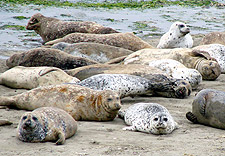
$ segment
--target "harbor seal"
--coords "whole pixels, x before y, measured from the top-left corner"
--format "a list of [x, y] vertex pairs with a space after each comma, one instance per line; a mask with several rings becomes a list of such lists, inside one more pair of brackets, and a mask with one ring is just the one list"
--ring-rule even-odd
[[172, 24], [168, 32], [163, 35], [160, 39], [159, 44], [158, 43], [157, 48], [161, 48], [159, 49], [166, 48], [192, 48], [193, 44], [193, 40], [190, 34], [190, 28], [184, 23], [180, 22], [176, 22]]
[[57, 49], [45, 48], [34, 48], [36, 49], [32, 49], [26, 52], [16, 54], [12, 55], [9, 59], [6, 60], [6, 65], [10, 68], [17, 66], [35, 67], [42, 66], [56, 67], [62, 69], [62, 70], [69, 69], [74, 69], [74, 68], [98, 63], [98, 62], [87, 59], [86, 58], [78, 57], [73, 56]]
[[60, 42], [72, 43], [85, 42], [91, 42], [109, 45], [118, 47], [126, 49], [133, 51], [135, 51], [146, 48], [154, 48], [146, 42], [144, 41], [140, 38], [134, 35], [133, 33], [127, 32], [128, 33], [123, 33], [105, 34], [96, 34], [78, 33], [73, 33], [69, 34], [62, 38], [47, 42], [46, 44], [44, 45], [48, 47]]
[[186, 80], [187, 81], [189, 82], [192, 88], [192, 89], [196, 89], [202, 81], [202, 77], [200, 73], [195, 69], [188, 68], [186, 67], [181, 63], [175, 60], [169, 59], [161, 59], [159, 60], [153, 60], [149, 62], [149, 66], [158, 68], [160, 69], [168, 75], [173, 78]]
[[225, 32], [212, 32], [210, 33], [209, 33], [205, 35], [200, 43], [200, 45], [215, 44], [221, 44], [225, 46]]
[[77, 131], [77, 122], [65, 111], [61, 109], [54, 107], [40, 107], [42, 108], [38, 108], [31, 112], [27, 112], [23, 114], [19, 122], [17, 129], [17, 135], [18, 139], [24, 142], [37, 142], [56, 141], [56, 145], [60, 145], [64, 144], [66, 139], [72, 137]]
[[222, 75], [223, 74], [225, 74], [225, 45], [219, 44], [210, 44], [208, 45], [201, 45], [194, 48], [192, 49], [203, 51], [208, 52], [211, 57], [214, 58], [215, 58], [215, 59], [218, 63], [220, 66]]
[[72, 82], [74, 83], [81, 80], [76, 78], [69, 75], [62, 70], [58, 68], [54, 67], [29, 67], [17, 66], [8, 70], [1, 74], [0, 75], [0, 84], [3, 85], [7, 86], [11, 88], [31, 89], [36, 88], [40, 86], [62, 84], [60, 83]]
[[155, 134], [157, 135], [162, 134], [167, 134], [171, 133], [176, 129], [178, 128], [178, 125], [165, 107], [156, 103], [137, 103], [124, 110], [126, 111], [120, 110], [118, 113], [119, 117], [122, 118], [129, 127], [126, 127], [122, 129], [124, 130], [137, 131]]
[[101, 25], [94, 22], [82, 21], [62, 21], [58, 19], [50, 17], [46, 17], [43, 15], [39, 13], [35, 13], [30, 19], [26, 27], [27, 30], [33, 30], [38, 34], [41, 36], [43, 41], [46, 42], [59, 38], [63, 37], [68, 34], [77, 32], [82, 33], [87, 33], [102, 34], [117, 33], [119, 32], [109, 27], [105, 27]]
[[194, 123], [197, 123], [206, 125], [222, 129], [225, 129], [225, 93], [224, 91], [220, 91], [213, 89], [203, 89], [198, 93], [193, 101], [192, 106], [192, 112], [188, 112], [186, 115], [186, 118], [190, 121]]
[[13, 107], [20, 109], [27, 110], [33, 110], [37, 108], [44, 107], [57, 107], [62, 109], [69, 113], [76, 121], [80, 120], [101, 121], [111, 121], [116, 117], [117, 113], [121, 106], [120, 101], [118, 94], [110, 90], [100, 91], [93, 90], [89, 88], [77, 85], [63, 84], [55, 85], [39, 87], [17, 95], [13, 96], [0, 96], [0, 106], [4, 106]]
[[216, 80], [221, 73], [221, 69], [220, 66], [216, 60], [210, 56], [207, 52], [193, 49], [185, 48], [165, 49], [151, 49], [147, 48], [135, 52], [129, 55], [124, 59], [123, 64], [149, 64], [149, 61], [160, 59], [172, 59], [178, 61], [188, 68], [190, 68], [198, 70], [202, 76], [203, 81], [204, 80]]
[[56, 44], [51, 47], [52, 48], [58, 49], [75, 56], [82, 57], [101, 63], [105, 63], [111, 60], [112, 59], [117, 58], [122, 56], [126, 56], [132, 53], [133, 51], [126, 49], [118, 47], [103, 44], [87, 42], [83, 42], [71, 44], [63, 42], [61, 42]]
[[183, 98], [190, 95], [191, 91], [191, 87], [189, 83], [183, 80], [169, 81], [160, 76], [160, 78], [147, 79], [142, 77], [133, 75], [125, 74], [99, 74], [90, 77], [81, 81], [76, 83], [78, 85], [84, 86], [95, 90], [112, 90], [118, 93], [121, 99], [122, 98], [127, 96], [146, 95], [151, 94], [159, 96], [172, 97], [179, 98]]

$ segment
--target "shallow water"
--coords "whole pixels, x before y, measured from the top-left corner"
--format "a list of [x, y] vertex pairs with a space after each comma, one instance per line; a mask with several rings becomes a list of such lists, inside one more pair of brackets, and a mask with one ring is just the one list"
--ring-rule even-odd
[[[166, 32], [167, 32], [171, 24], [176, 21], [181, 21], [187, 23], [191, 28], [191, 34], [203, 34], [215, 31], [224, 31], [225, 21], [225, 10], [212, 7], [208, 8], [194, 7], [186, 7], [172, 6], [160, 8], [152, 9], [139, 10], [129, 9], [124, 9], [86, 8], [54, 7], [34, 6], [36, 5], [9, 7], [8, 5], [0, 9], [0, 50], [4, 49], [9, 50], [25, 50], [41, 46], [41, 37], [33, 31], [24, 30], [24, 26], [25, 27], [30, 17], [34, 14], [39, 12], [46, 16], [58, 18], [62, 20], [79, 21], [94, 21], [105, 26], [111, 27], [119, 31], [124, 32], [135, 32], [138, 36], [147, 38], [151, 38], [155, 36], [160, 36]], [[24, 19], [18, 19], [14, 17], [21, 16], [27, 17]]]

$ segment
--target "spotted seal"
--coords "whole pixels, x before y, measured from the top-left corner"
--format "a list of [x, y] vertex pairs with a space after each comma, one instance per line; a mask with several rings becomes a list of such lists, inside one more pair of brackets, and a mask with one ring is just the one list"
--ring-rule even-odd
[[210, 56], [207, 52], [193, 49], [185, 48], [165, 49], [151, 49], [147, 48], [135, 52], [129, 55], [124, 59], [123, 64], [149, 64], [149, 61], [159, 59], [172, 59], [178, 61], [188, 68], [192, 68], [198, 70], [202, 76], [203, 81], [204, 80], [216, 80], [221, 73], [221, 69], [220, 66], [216, 60]]
[[23, 114], [19, 122], [17, 129], [17, 135], [18, 139], [24, 142], [37, 142], [56, 141], [56, 145], [60, 145], [64, 144], [66, 139], [72, 137], [77, 131], [77, 122], [65, 111], [61, 109], [54, 107], [40, 107], [42, 108], [38, 108], [31, 112], [27, 112]]
[[225, 93], [224, 91], [220, 91], [213, 89], [203, 89], [198, 93], [193, 101], [192, 106], [192, 112], [187, 112], [186, 117], [188, 120], [194, 123], [198, 123], [214, 127], [218, 128], [225, 129]]
[[225, 45], [219, 44], [210, 44], [208, 45], [201, 45], [194, 48], [192, 49], [203, 51], [208, 52], [211, 57], [215, 58], [216, 62], [217, 61], [221, 68], [221, 73], [225, 73]]
[[176, 129], [178, 128], [178, 125], [165, 107], [159, 104], [155, 103], [137, 103], [124, 110], [120, 110], [118, 113], [119, 117], [122, 118], [129, 127], [126, 127], [122, 129], [124, 130], [137, 131], [155, 134], [157, 135], [160, 134], [167, 134], [171, 133]]
[[215, 44], [220, 44], [225, 45], [225, 32], [212, 32], [210, 33], [209, 33], [205, 35], [200, 43], [200, 45]]
[[1, 74], [0, 75], [0, 84], [3, 85], [7, 86], [11, 88], [16, 88], [31, 89], [36, 88], [40, 86], [51, 85], [59, 84], [69, 82], [74, 82], [80, 81], [80, 80], [76, 78], [69, 75], [62, 70], [58, 68], [54, 67], [29, 67], [17, 66], [8, 70]]
[[118, 47], [103, 44], [88, 42], [83, 42], [71, 44], [63, 42], [61, 42], [56, 44], [51, 47], [52, 48], [58, 49], [75, 56], [84, 57], [97, 62], [101, 63], [105, 63], [111, 60], [122, 56], [126, 56], [132, 53], [133, 51], [126, 49]]
[[117, 33], [119, 32], [109, 27], [105, 27], [101, 25], [94, 22], [84, 21], [62, 21], [58, 19], [50, 17], [46, 17], [43, 15], [39, 13], [35, 13], [30, 19], [26, 27], [27, 30], [33, 30], [42, 37], [43, 41], [46, 42], [59, 38], [63, 37], [68, 34], [77, 32], [82, 33], [87, 33], [102, 34]]
[[158, 68], [165, 72], [170, 76], [177, 79], [181, 79], [185, 80], [189, 82], [192, 88], [192, 89], [196, 89], [202, 81], [202, 77], [200, 73], [195, 69], [188, 68], [186, 67], [181, 63], [175, 60], [169, 59], [161, 59], [159, 60], [153, 60], [149, 62], [149, 66]]
[[55, 85], [39, 87], [17, 95], [13, 96], [0, 96], [0, 106], [16, 107], [17, 109], [32, 110], [42, 107], [57, 107], [62, 109], [69, 113], [76, 121], [80, 120], [101, 121], [106, 121], [113, 120], [117, 114], [117, 113], [121, 106], [120, 101], [118, 94], [110, 90], [101, 91], [97, 91], [89, 88], [77, 85], [63, 84]]
[[191, 48], [193, 45], [193, 40], [190, 34], [190, 28], [184, 23], [180, 22], [176, 22], [172, 24], [168, 32], [163, 35], [160, 39], [159, 44], [158, 43], [157, 48]]
[[121, 99], [122, 98], [127, 96], [144, 95], [150, 94], [164, 96], [168, 97], [183, 98], [191, 94], [191, 87], [189, 83], [185, 81], [182, 80], [170, 81], [163, 79], [162, 76], [160, 78], [164, 80], [154, 79], [148, 79], [138, 76], [126, 74], [99, 74], [90, 77], [81, 81], [76, 83], [78, 85], [84, 86], [95, 90], [112, 90], [118, 93]]
[[98, 63], [98, 62], [84, 58], [80, 57], [76, 57], [66, 53], [57, 49], [45, 48], [36, 48], [34, 49], [28, 50], [27, 52], [19, 53], [13, 55], [8, 59], [6, 61], [6, 65], [10, 68], [17, 66], [35, 67], [42, 66], [56, 67], [64, 70], [65, 69], [72, 69], [74, 68]]
[[47, 42], [46, 44], [44, 45], [48, 47], [60, 42], [72, 43], [85, 42], [91, 42], [109, 45], [118, 47], [126, 49], [133, 51], [135, 51], [146, 48], [154, 48], [146, 42], [144, 41], [140, 38], [134, 35], [133, 33], [127, 32], [128, 33], [123, 33], [105, 34], [96, 34], [78, 33], [73, 33], [69, 34], [62, 38]]

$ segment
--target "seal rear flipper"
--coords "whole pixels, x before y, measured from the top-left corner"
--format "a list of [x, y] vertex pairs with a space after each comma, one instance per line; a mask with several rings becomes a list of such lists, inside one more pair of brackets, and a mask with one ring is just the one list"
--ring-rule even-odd
[[197, 118], [193, 113], [189, 112], [186, 113], [186, 118], [190, 121], [194, 123], [198, 123]]
[[16, 103], [14, 99], [13, 98], [13, 97], [0, 96], [0, 106], [15, 106], [15, 102]]

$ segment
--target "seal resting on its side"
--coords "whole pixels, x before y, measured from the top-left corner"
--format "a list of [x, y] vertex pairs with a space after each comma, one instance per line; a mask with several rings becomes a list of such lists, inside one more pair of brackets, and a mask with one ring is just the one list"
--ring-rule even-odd
[[42, 37], [43, 41], [46, 42], [59, 38], [63, 37], [68, 34], [77, 32], [82, 33], [87, 33], [102, 34], [117, 33], [119, 32], [109, 27], [105, 27], [101, 25], [94, 22], [89, 22], [85, 21], [79, 22], [81, 21], [62, 21], [58, 19], [50, 17], [46, 17], [43, 15], [39, 13], [35, 13], [30, 19], [26, 27], [27, 30], [33, 30]]
[[48, 47], [60, 42], [72, 43], [85, 42], [91, 42], [109, 45], [119, 47], [133, 51], [135, 51], [146, 48], [154, 48], [146, 42], [142, 40], [142, 39], [134, 35], [133, 33], [127, 32], [128, 33], [123, 33], [105, 34], [91, 34], [79, 33], [75, 33], [69, 34], [62, 38], [47, 42], [47, 43], [44, 45]]
[[171, 133], [176, 129], [179, 127], [172, 117], [167, 109], [163, 106], [156, 103], [137, 103], [124, 110], [125, 111], [121, 110], [118, 112], [119, 117], [122, 118], [129, 127], [126, 127], [122, 129], [124, 130], [137, 131], [155, 134], [167, 134]]
[[225, 129], [225, 93], [224, 91], [220, 91], [213, 89], [203, 89], [197, 94], [192, 104], [192, 112], [188, 112], [186, 115], [187, 119], [192, 122], [206, 125], [222, 129]]
[[64, 144], [66, 139], [73, 136], [77, 131], [77, 122], [72, 118], [73, 117], [63, 110], [55, 107], [42, 107], [30, 112], [24, 113], [21, 118], [17, 128], [17, 136], [19, 140], [26, 142], [41, 142], [52, 141], [56, 141], [56, 144], [59, 145]]
[[17, 66], [35, 67], [42, 66], [56, 67], [64, 70], [65, 69], [75, 69], [73, 68], [84, 66], [98, 63], [98, 62], [87, 59], [86, 58], [78, 57], [73, 56], [57, 49], [45, 48], [34, 48], [36, 49], [32, 49], [26, 52], [16, 54], [12, 55], [9, 59], [6, 60], [6, 65], [10, 68]]
[[69, 113], [76, 121], [80, 120], [101, 121], [107, 121], [112, 120], [116, 117], [117, 113], [121, 106], [120, 101], [118, 94], [110, 90], [101, 91], [97, 91], [83, 86], [66, 84], [62, 84], [60, 85], [55, 85], [39, 87], [17, 95], [13, 96], [0, 96], [0, 106], [16, 107], [17, 109], [32, 110], [42, 107], [57, 107], [62, 109]]
[[69, 75], [62, 70], [58, 68], [54, 67], [29, 67], [17, 66], [8, 70], [1, 74], [0, 75], [0, 84], [13, 88], [18, 88], [31, 89], [36, 88], [40, 86], [62, 84], [60, 83], [72, 82], [74, 83], [81, 80], [76, 78]]
[[209, 33], [205, 35], [200, 43], [200, 45], [215, 44], [221, 44], [225, 46], [225, 32], [212, 32], [210, 33]]
[[193, 40], [190, 34], [190, 28], [185, 25], [187, 24], [180, 22], [176, 22], [172, 24], [168, 32], [163, 35], [160, 39], [159, 44], [158, 43], [157, 48], [188, 48], [192, 48], [193, 44]]

